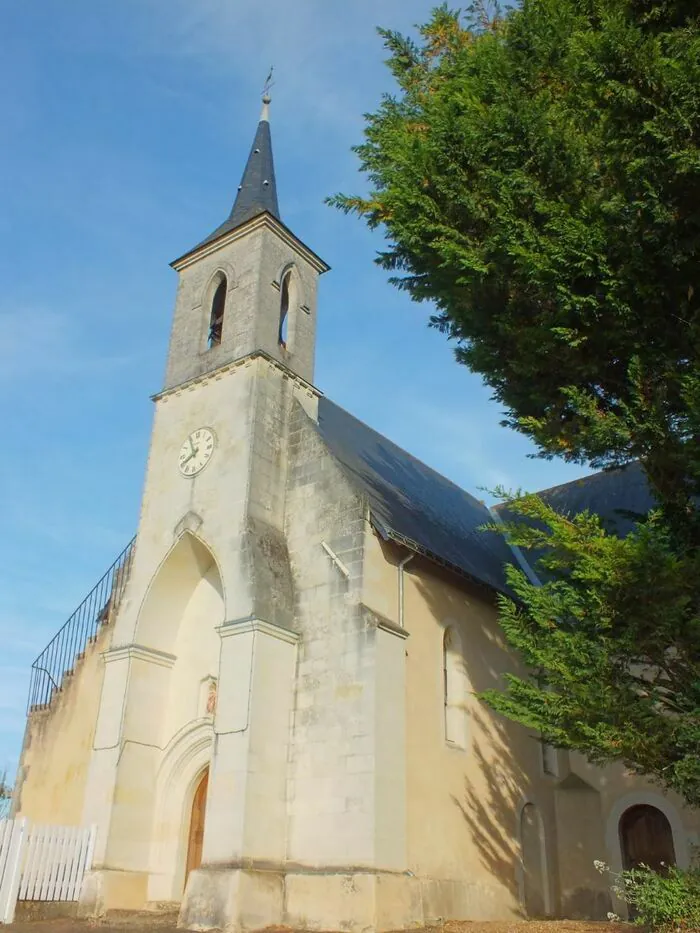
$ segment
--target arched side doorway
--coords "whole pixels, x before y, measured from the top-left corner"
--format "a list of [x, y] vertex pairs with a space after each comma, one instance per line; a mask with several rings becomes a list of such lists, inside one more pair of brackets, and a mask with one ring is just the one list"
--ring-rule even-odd
[[185, 878], [185, 886], [191, 871], [201, 866], [205, 819], [206, 802], [208, 787], [209, 771], [207, 767], [197, 782], [192, 801], [187, 851]]
[[210, 716], [189, 724], [179, 731], [165, 750], [156, 782], [156, 810], [150, 863], [156, 869], [149, 885], [149, 899], [160, 901], [175, 901], [180, 899], [186, 882], [187, 861], [193, 805], [196, 791], [211, 761], [213, 741], [213, 722]]
[[638, 804], [627, 809], [622, 815], [619, 822], [619, 834], [623, 865], [623, 869], [630, 869], [644, 864], [656, 871], [663, 872], [665, 868], [676, 864], [676, 858], [672, 828], [665, 814], [655, 807], [647, 804]]
[[522, 808], [520, 815], [520, 836], [522, 867], [523, 871], [521, 899], [526, 916], [531, 919], [546, 916], [549, 911], [547, 891], [547, 875], [542, 822], [535, 804], [527, 802]]

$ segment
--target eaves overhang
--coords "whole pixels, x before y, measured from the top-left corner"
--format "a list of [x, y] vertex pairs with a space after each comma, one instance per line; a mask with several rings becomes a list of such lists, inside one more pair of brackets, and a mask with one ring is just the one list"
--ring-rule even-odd
[[456, 576], [482, 589], [486, 589], [490, 592], [506, 596], [511, 599], [516, 598], [507, 586], [500, 586], [490, 580], [484, 580], [468, 572], [416, 541], [385, 525], [372, 510], [370, 503], [370, 523], [382, 539], [401, 545], [416, 554], [452, 573]]

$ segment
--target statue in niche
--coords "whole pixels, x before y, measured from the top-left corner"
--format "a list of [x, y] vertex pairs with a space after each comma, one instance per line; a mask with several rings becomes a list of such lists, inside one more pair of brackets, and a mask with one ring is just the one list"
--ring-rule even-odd
[[213, 678], [209, 680], [206, 704], [206, 715], [214, 715], [216, 707], [217, 695], [217, 680]]

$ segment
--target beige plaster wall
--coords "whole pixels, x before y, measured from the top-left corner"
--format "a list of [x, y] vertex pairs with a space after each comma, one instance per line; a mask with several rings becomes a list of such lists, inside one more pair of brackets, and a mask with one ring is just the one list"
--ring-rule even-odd
[[[418, 556], [405, 569], [406, 686], [407, 732], [406, 757], [408, 869], [424, 881], [426, 921], [439, 916], [500, 917], [518, 914], [523, 882], [518, 833], [518, 815], [525, 801], [535, 803], [547, 839], [554, 845], [556, 834], [552, 781], [542, 774], [540, 744], [527, 730], [496, 717], [472, 693], [497, 685], [502, 674], [515, 666], [498, 630], [493, 599], [487, 591], [457, 580]], [[377, 612], [398, 623], [398, 562], [408, 552], [383, 542], [370, 529], [366, 542], [366, 564], [363, 601]], [[456, 626], [464, 649], [464, 673], [469, 691], [466, 700], [466, 748], [448, 745], [445, 736], [443, 689], [443, 640], [446, 627]], [[551, 853], [544, 853], [545, 903], [553, 910], [556, 869]]]
[[28, 718], [19, 772], [21, 780], [17, 814], [33, 821], [77, 825], [81, 823], [84, 793], [104, 675], [104, 665], [100, 654], [109, 646], [112, 629], [104, 625], [96, 642], [89, 644], [83, 659], [77, 662], [73, 674], [63, 680], [61, 692], [55, 696], [48, 708], [34, 711]]

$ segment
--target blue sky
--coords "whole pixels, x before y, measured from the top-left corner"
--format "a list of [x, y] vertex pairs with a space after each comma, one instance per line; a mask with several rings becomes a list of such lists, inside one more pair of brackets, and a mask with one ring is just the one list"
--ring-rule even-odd
[[426, 327], [430, 310], [394, 290], [373, 260], [382, 239], [322, 203], [328, 194], [364, 190], [350, 146], [360, 140], [363, 114], [391, 87], [375, 25], [406, 29], [427, 18], [430, 4], [420, 0], [356, 0], [352, 4], [317, 0], [127, 0], [109, 4], [90, 0], [45, 0], [1, 5], [0, 200], [0, 396], [2, 435], [0, 474], [5, 533], [0, 541], [0, 768], [14, 769], [21, 744], [29, 669], [32, 660], [128, 542], [136, 527], [152, 411], [150, 397], [161, 385], [176, 276], [168, 265], [226, 218], [258, 119], [260, 90], [270, 64], [276, 66], [271, 121], [282, 219], [333, 267], [320, 284], [316, 382], [328, 396], [472, 492], [498, 484], [537, 489], [578, 477], [584, 470], [527, 458], [530, 443], [499, 425], [500, 411], [478, 379], [454, 363], [446, 338]]

